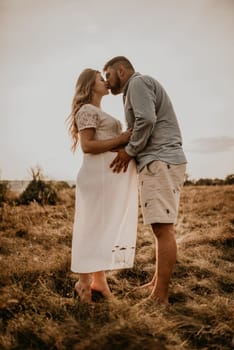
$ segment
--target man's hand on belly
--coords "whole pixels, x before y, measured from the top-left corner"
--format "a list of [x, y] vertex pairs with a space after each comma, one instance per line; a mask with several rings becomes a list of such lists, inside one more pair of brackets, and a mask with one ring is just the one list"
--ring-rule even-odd
[[118, 154], [117, 155], [114, 159], [110, 165], [110, 168], [112, 168], [113, 172], [117, 172], [118, 173], [122, 171], [123, 169], [123, 172], [126, 172], [129, 163], [132, 158], [132, 157], [127, 154], [124, 148], [122, 148], [118, 150]]

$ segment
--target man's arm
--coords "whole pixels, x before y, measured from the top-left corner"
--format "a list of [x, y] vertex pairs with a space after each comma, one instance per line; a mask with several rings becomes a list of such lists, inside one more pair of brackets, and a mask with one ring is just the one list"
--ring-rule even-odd
[[111, 168], [113, 168], [113, 172], [117, 172], [117, 173], [121, 172], [122, 169], [124, 173], [125, 172], [127, 171], [128, 165], [130, 161], [133, 157], [129, 156], [126, 152], [124, 148], [122, 148], [118, 150], [118, 154], [117, 155], [114, 159], [110, 165]]
[[140, 77], [134, 79], [134, 80], [129, 87], [130, 90], [128, 92], [130, 101], [133, 111], [135, 117], [135, 121], [134, 126], [132, 131], [132, 135], [129, 142], [125, 148], [125, 150], [121, 150], [111, 164], [114, 172], [120, 172], [122, 169], [126, 171], [130, 160], [137, 155], [140, 151], [144, 149], [152, 132], [157, 119], [155, 111], [155, 103], [154, 105], [155, 98], [153, 90], [150, 89]]
[[129, 87], [129, 98], [135, 118], [134, 126], [132, 131], [132, 135], [127, 146], [125, 148], [126, 152], [131, 156], [135, 156], [144, 149], [152, 132], [157, 119], [155, 108], [155, 95], [153, 90], [139, 77], [134, 79], [134, 80]]

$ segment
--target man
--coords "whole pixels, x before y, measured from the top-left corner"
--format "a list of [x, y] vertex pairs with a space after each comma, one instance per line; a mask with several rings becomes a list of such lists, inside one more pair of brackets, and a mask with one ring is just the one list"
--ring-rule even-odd
[[132, 157], [136, 159], [139, 175], [140, 195], [144, 224], [151, 224], [156, 240], [156, 267], [154, 277], [148, 285], [153, 287], [150, 297], [155, 299], [158, 303], [168, 305], [168, 292], [171, 275], [176, 259], [177, 248], [174, 233], [174, 226], [178, 212], [180, 193], [184, 180], [186, 164], [186, 159], [183, 151], [181, 134], [176, 116], [171, 102], [165, 90], [158, 81], [149, 76], [136, 73], [130, 61], [121, 55], [113, 58], [106, 63], [103, 69], [106, 75], [106, 80], [113, 95], [123, 93], [125, 115], [128, 127], [132, 129], [132, 136], [126, 147], [119, 150], [117, 155], [111, 165], [114, 172], [126, 171], [128, 164]]

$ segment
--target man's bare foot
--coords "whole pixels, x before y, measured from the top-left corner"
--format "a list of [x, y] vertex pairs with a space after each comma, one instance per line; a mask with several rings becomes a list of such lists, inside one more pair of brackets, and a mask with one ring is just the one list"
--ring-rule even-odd
[[157, 285], [152, 291], [148, 298], [155, 301], [158, 304], [167, 307], [169, 307], [168, 295], [169, 294], [164, 291], [164, 292], [161, 290], [157, 288]]
[[155, 296], [152, 292], [148, 298], [155, 301], [158, 304], [166, 307], [169, 308], [170, 304], [169, 305], [168, 299], [163, 299], [156, 296]]
[[94, 281], [91, 284], [91, 288], [92, 290], [100, 292], [103, 296], [104, 297], [108, 298], [112, 296], [112, 294], [109, 287], [107, 283], [105, 283], [99, 284], [98, 282]]
[[91, 296], [92, 296], [91, 292], [91, 288], [89, 284], [81, 284], [79, 280], [75, 285], [75, 288], [74, 288], [76, 292], [79, 296], [82, 303], [91, 303]]

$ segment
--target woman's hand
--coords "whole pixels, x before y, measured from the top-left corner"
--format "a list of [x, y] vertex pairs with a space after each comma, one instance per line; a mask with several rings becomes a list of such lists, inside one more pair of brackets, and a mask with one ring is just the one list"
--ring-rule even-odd
[[132, 133], [132, 129], [127, 129], [125, 132], [121, 133], [121, 135], [119, 137], [123, 145], [124, 144], [128, 143], [128, 142], [131, 137]]

